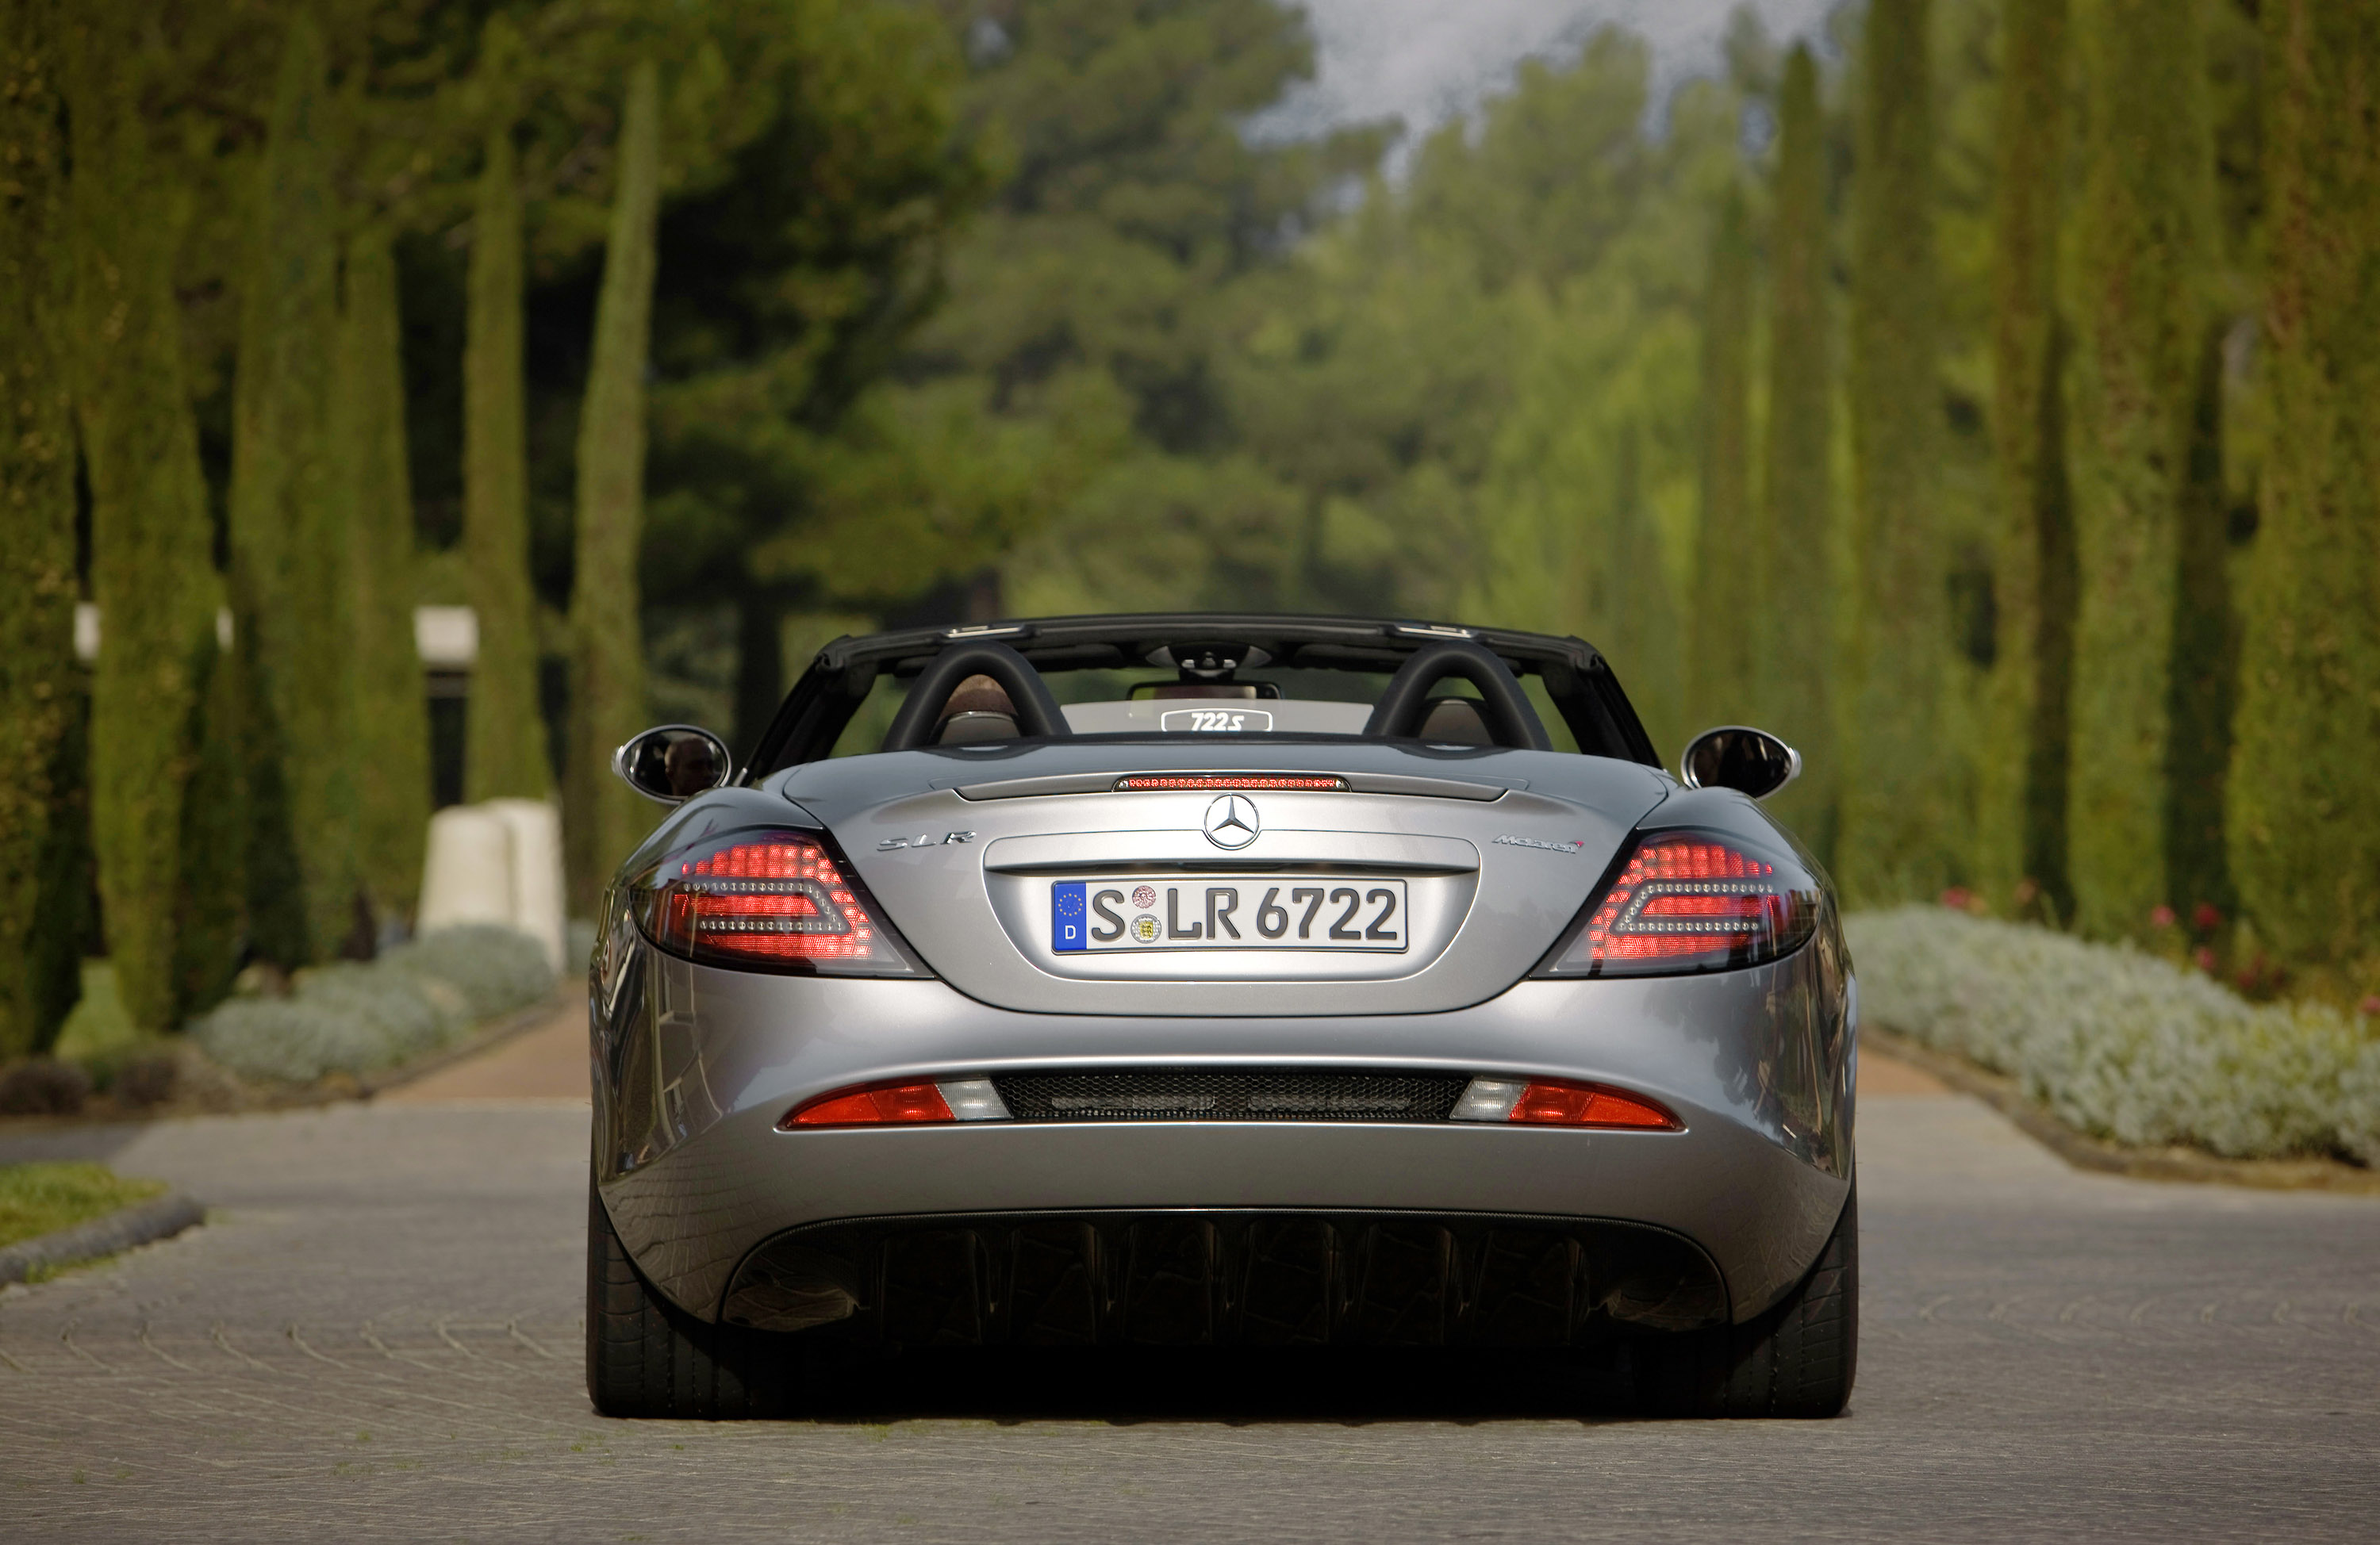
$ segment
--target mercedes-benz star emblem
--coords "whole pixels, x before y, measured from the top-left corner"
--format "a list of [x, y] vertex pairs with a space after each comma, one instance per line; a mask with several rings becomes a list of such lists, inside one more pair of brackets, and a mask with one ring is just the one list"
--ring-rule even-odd
[[1260, 832], [1260, 821], [1253, 802], [1243, 795], [1228, 794], [1214, 799], [1206, 813], [1204, 829], [1208, 839], [1222, 848], [1235, 850], [1247, 846]]

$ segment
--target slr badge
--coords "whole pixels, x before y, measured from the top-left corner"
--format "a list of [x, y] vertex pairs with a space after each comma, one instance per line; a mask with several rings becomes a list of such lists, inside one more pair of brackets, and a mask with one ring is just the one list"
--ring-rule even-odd
[[1229, 850], [1244, 848], [1257, 839], [1260, 831], [1260, 821], [1254, 803], [1244, 795], [1227, 794], [1217, 798], [1209, 805], [1203, 824], [1207, 838], [1218, 846]]

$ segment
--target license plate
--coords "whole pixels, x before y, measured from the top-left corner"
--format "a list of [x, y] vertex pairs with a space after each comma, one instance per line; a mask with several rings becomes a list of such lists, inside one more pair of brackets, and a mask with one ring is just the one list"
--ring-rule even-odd
[[1206, 877], [1180, 881], [1129, 878], [1053, 882], [1051, 888], [1051, 948], [1058, 952], [1143, 951], [1177, 949], [1403, 951], [1407, 947], [1405, 881], [1302, 879], [1275, 875], [1259, 878]]

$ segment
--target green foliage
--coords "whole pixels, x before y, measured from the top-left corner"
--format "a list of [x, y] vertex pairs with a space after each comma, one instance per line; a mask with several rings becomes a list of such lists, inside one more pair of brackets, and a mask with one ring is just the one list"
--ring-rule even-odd
[[2071, 618], [2053, 603], [2052, 557], [2070, 546], [2064, 472], [2056, 280], [2065, 140], [2067, 0], [2010, 0], [2004, 12], [1994, 169], [1995, 194], [1991, 236], [1993, 425], [1998, 515], [1994, 569], [1997, 623], [1989, 738], [1979, 762], [1977, 875], [1995, 906], [2012, 908], [2025, 880], [2052, 893], [2054, 906], [2065, 911], [2066, 731], [2061, 713]]
[[2319, 1004], [2249, 1005], [2209, 978], [2130, 948], [2092, 944], [2040, 928], [1976, 919], [1937, 906], [1850, 916], [1845, 933], [1859, 964], [1863, 1014], [1871, 1021], [2015, 1077], [2029, 1096], [2083, 1131], [2137, 1147], [2188, 1143], [2231, 1157], [2251, 1158], [2338, 1152], [2372, 1159], [2380, 1148], [2380, 1045], [2358, 1019]]
[[1839, 593], [1833, 561], [1837, 546], [1832, 469], [1835, 378], [1828, 269], [1830, 249], [1825, 135], [1815, 64], [1806, 45], [1797, 44], [1787, 56], [1780, 90], [1773, 213], [1768, 247], [1771, 298], [1762, 514], [1757, 532], [1764, 599], [1756, 652], [1758, 723], [1778, 732], [1803, 754], [1805, 771], [1771, 806], [1831, 863], [1839, 782], [1834, 721], [1832, 598]]
[[136, 6], [80, 6], [69, 24], [67, 77], [72, 125], [76, 395], [91, 498], [91, 587], [106, 628], [94, 674], [91, 737], [91, 815], [108, 938], [128, 1013], [144, 1029], [170, 1028], [176, 1005], [174, 926], [188, 723], [195, 694], [190, 663], [212, 620], [191, 578], [210, 569], [205, 493], [184, 373], [179, 314], [172, 286], [176, 225], [152, 163], [139, 106], [140, 62], [148, 41]]
[[1721, 199], [1713, 235], [1702, 323], [1701, 477], [1693, 601], [1687, 614], [1691, 713], [1701, 726], [1748, 722], [1755, 710], [1755, 651], [1767, 598], [1751, 491], [1750, 356], [1754, 329], [1755, 260], [1742, 191], [1731, 185]]
[[1932, 895], [1952, 876], [1942, 702], [1949, 685], [1945, 550], [1941, 527], [1937, 274], [1931, 223], [1912, 214], [1933, 207], [1935, 145], [1929, 0], [1875, 0], [1867, 15], [1861, 64], [1857, 168], [1852, 183], [1852, 300], [1848, 403], [1855, 460], [1854, 525], [1859, 561], [1857, 683], [1849, 702], [1844, 765], [1858, 771], [1846, 789], [1839, 857], [1845, 891], [1864, 904]]
[[573, 730], [577, 742], [570, 770], [585, 795], [576, 802], [574, 886], [579, 911], [591, 913], [603, 876], [633, 850], [650, 824], [650, 808], [619, 779], [605, 775], [610, 751], [645, 727], [646, 701], [636, 563], [641, 526], [646, 442], [645, 378], [650, 348], [661, 158], [659, 71], [645, 60], [630, 75], [621, 133], [621, 167], [597, 313], [593, 354], [578, 439], [578, 521], [571, 616], [574, 649]]
[[2166, 863], [2168, 752], [2179, 513], [2188, 474], [2213, 197], [2204, 42], [2198, 8], [2140, 0], [2088, 0], [2081, 12], [2081, 53], [2092, 106], [2076, 241], [2073, 476], [2080, 589], [2072, 676], [2074, 721], [2087, 728], [2087, 752], [2071, 759], [2069, 835], [2078, 924], [2103, 936], [2130, 936], [2146, 928], [2152, 910], [2170, 900]]
[[0, 784], [0, 1060], [39, 1050], [55, 1032], [35, 974], [45, 946], [42, 856], [54, 818], [72, 818], [48, 754], [67, 737], [68, 718], [80, 713], [71, 640], [76, 598], [71, 397], [67, 388], [69, 294], [64, 148], [59, 132], [61, 18], [54, 0], [0, 0], [0, 735], [25, 753]]
[[334, 416], [346, 501], [353, 512], [352, 555], [357, 871], [378, 910], [384, 914], [409, 915], [418, 894], [430, 808], [429, 728], [412, 615], [417, 594], [415, 523], [407, 457], [407, 426], [395, 269], [385, 227], [375, 223], [349, 239], [345, 268]]
[[2335, 967], [2370, 961], [2380, 926], [2380, 182], [2374, 174], [2373, 84], [2380, 76], [2380, 8], [2368, 0], [2266, 0], [2264, 9], [2268, 114], [2265, 136], [2269, 268], [2265, 317], [2271, 423], [2264, 467], [2261, 523], [2246, 584], [2236, 753], [2228, 785], [2228, 839], [2236, 880], [2261, 929], [2289, 955]]
[[[552, 786], [537, 692], [536, 603], [529, 578], [527, 441], [524, 377], [522, 213], [513, 128], [507, 123], [489, 132], [473, 216], [464, 372], [464, 547], [479, 636], [466, 724], [466, 798], [473, 802], [500, 797], [545, 798]], [[501, 26], [492, 23], [489, 54], [500, 56]]]

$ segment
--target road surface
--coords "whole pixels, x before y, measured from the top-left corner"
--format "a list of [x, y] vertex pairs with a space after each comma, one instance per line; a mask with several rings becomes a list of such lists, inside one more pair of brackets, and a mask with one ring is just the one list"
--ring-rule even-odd
[[1533, 1539], [2375, 1539], [2380, 1512], [2380, 1201], [2140, 1182], [2070, 1171], [1981, 1105], [1872, 1057], [1859, 1117], [1865, 1296], [1859, 1387], [1849, 1417], [1828, 1423], [1664, 1423], [1569, 1415], [1548, 1400], [1527, 1355], [1190, 1365], [1113, 1358], [1035, 1378], [1017, 1365], [908, 1358], [820, 1421], [747, 1426], [603, 1421], [586, 1405], [579, 1358], [586, 1127], [577, 1029], [565, 1022], [371, 1105], [0, 1136], [0, 1160], [84, 1154], [188, 1189], [217, 1210], [208, 1226], [98, 1268], [0, 1296], [0, 1539], [1118, 1540]]

